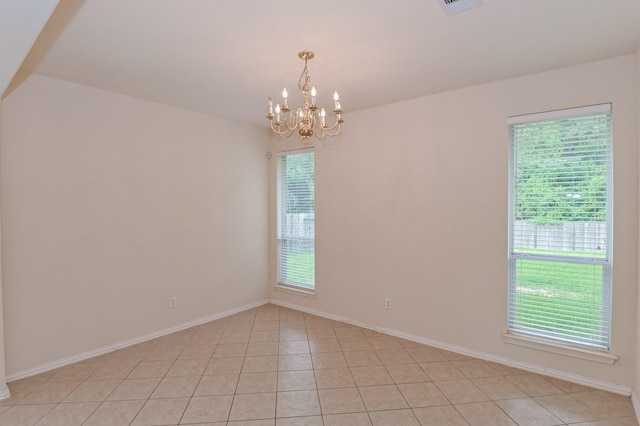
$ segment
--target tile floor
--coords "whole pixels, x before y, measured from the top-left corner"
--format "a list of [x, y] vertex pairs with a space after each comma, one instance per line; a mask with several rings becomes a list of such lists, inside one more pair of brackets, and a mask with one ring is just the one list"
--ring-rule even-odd
[[248, 426], [427, 425], [551, 425], [616, 426], [637, 425], [630, 398], [604, 392], [422, 345], [346, 324], [271, 305], [258, 308], [9, 384], [12, 397], [0, 403], [0, 425], [88, 425], [210, 425]]

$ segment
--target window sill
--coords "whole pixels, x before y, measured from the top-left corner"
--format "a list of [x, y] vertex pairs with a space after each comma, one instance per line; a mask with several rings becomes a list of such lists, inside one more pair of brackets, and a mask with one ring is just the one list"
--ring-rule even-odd
[[507, 343], [548, 352], [600, 363], [609, 365], [613, 365], [618, 359], [618, 357], [608, 352], [570, 346], [552, 342], [546, 340], [515, 334], [504, 333], [503, 340]]
[[277, 291], [292, 294], [309, 298], [316, 299], [317, 293], [313, 290], [309, 290], [288, 286], [280, 284], [275, 284], [277, 285], [273, 285], [273, 289]]

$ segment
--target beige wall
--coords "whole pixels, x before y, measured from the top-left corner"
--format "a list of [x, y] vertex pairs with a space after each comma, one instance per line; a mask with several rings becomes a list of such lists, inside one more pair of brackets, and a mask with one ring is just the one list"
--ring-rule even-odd
[[[312, 299], [271, 290], [272, 299], [480, 353], [612, 384], [633, 387], [635, 374], [638, 237], [638, 112], [636, 60], [633, 55], [458, 90], [363, 111], [347, 114], [342, 140], [316, 152], [316, 237], [317, 299]], [[613, 367], [508, 344], [501, 338], [506, 329], [507, 293], [507, 220], [509, 147], [506, 120], [509, 116], [607, 102], [613, 102], [615, 205], [612, 352], [620, 357]], [[270, 253], [270, 283], [276, 283], [275, 252]], [[271, 211], [273, 207], [275, 161], [271, 163]], [[273, 214], [270, 220], [271, 247], [275, 247]], [[384, 310], [385, 297], [393, 298], [393, 310]], [[277, 141], [273, 150], [284, 149]]]
[[[3, 100], [2, 229], [6, 354], [7, 375], [13, 375], [55, 361], [267, 299], [267, 166], [264, 130], [40, 76], [31, 76]], [[168, 297], [177, 296], [177, 307], [168, 309]]]
[[[640, 391], [640, 309], [637, 308], [638, 312], [635, 334], [636, 336], [636, 380], [634, 388], [634, 393], [633, 397], [634, 407], [636, 411], [636, 416], [640, 419], [640, 399], [639, 395]], [[636, 54], [637, 65], [636, 68], [637, 74], [638, 94], [639, 118], [638, 116], [639, 133], [640, 135], [640, 44]], [[640, 270], [639, 268], [638, 294], [637, 307], [640, 307]], [[637, 237], [640, 245], [640, 233]], [[640, 269], [640, 259], [638, 259], [638, 266]], [[637, 143], [640, 145], [640, 136]], [[640, 169], [640, 162], [637, 167]], [[640, 223], [640, 215], [638, 218]]]
[[[0, 4], [0, 50], [3, 56], [0, 66], [0, 148], [2, 144], [2, 100], [9, 85], [24, 59], [53, 11], [57, 7], [59, 0], [31, 0], [16, 2], [4, 2]], [[2, 272], [0, 269], [0, 399], [9, 398], [9, 390], [6, 385], [5, 364], [4, 326], [2, 296]]]
[[[0, 399], [4, 399], [9, 397], [9, 390], [6, 384], [5, 355], [4, 328], [3, 314], [4, 308], [2, 298], [3, 289], [2, 278], [2, 268], [0, 263]], [[2, 156], [2, 133], [2, 101], [0, 97], [0, 160]], [[0, 246], [0, 260], [2, 257], [1, 243]], [[0, 218], [1, 216], [1, 201], [0, 203]], [[0, 189], [0, 201], [1, 199], [1, 187]], [[1, 171], [1, 165], [0, 167], [0, 173]]]

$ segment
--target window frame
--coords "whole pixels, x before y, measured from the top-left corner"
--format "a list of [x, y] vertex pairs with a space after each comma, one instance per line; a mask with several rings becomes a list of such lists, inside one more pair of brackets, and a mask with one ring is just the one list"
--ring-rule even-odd
[[[611, 320], [613, 229], [613, 143], [612, 104], [603, 104], [509, 117], [507, 121], [509, 142], [509, 195], [508, 218], [508, 271], [507, 332], [505, 336], [513, 343], [513, 338], [521, 338], [525, 340], [539, 340], [558, 347], [573, 347], [583, 351], [609, 352], [611, 345]], [[568, 255], [516, 252], [514, 229], [516, 220], [517, 148], [512, 128], [519, 124], [580, 117], [600, 113], [609, 113], [608, 121], [606, 154], [607, 158], [606, 181], [606, 211], [605, 216], [606, 248], [604, 257], [592, 256], [574, 256]], [[606, 332], [599, 334], [606, 337], [599, 340], [570, 337], [553, 332], [515, 325], [516, 295], [516, 265], [519, 260], [530, 260], [546, 262], [558, 262], [574, 264], [594, 265], [602, 268], [601, 306], [601, 325], [606, 325]]]
[[282, 266], [283, 264], [284, 244], [293, 238], [282, 235], [283, 227], [286, 228], [286, 203], [280, 202], [285, 193], [286, 180], [283, 176], [282, 160], [295, 155], [304, 154], [313, 154], [314, 183], [315, 181], [315, 153], [313, 148], [307, 148], [280, 152], [276, 154], [277, 163], [276, 182], [276, 247], [277, 289], [287, 292], [299, 293], [309, 295], [315, 295], [316, 290], [315, 279], [315, 187], [314, 189], [313, 216], [314, 216], [312, 233], [312, 237], [295, 238], [298, 241], [304, 241], [311, 244], [314, 254], [312, 273], [312, 279], [313, 283], [311, 285], [286, 279]]

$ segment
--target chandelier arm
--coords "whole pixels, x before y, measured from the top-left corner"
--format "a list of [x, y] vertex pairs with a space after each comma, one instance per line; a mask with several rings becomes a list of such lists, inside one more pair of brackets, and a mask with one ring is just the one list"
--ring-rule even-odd
[[280, 131], [280, 126], [274, 126], [274, 122], [272, 120], [271, 122], [271, 128], [272, 130], [283, 138], [287, 138], [287, 137], [291, 136], [293, 129], [287, 127], [286, 125], [286, 130], [282, 131], [281, 129]]
[[[337, 129], [336, 126], [335, 126], [330, 129], [328, 129], [325, 131], [323, 131], [323, 136], [327, 136], [332, 137], [339, 135], [341, 132], [341, 126], [339, 123], [337, 126]], [[334, 129], [336, 129], [334, 133], [330, 131]]]
[[340, 130], [341, 124], [344, 120], [336, 116], [335, 123], [331, 126], [325, 126], [323, 129], [326, 131], [324, 132], [329, 132], [337, 128], [338, 128], [338, 132]]
[[320, 129], [323, 131], [319, 132], [315, 132], [315, 138], [319, 140], [323, 140], [327, 137], [333, 137], [339, 135], [341, 131], [339, 127], [338, 128], [335, 132], [331, 132], [324, 129]]
[[284, 121], [287, 127], [292, 131], [296, 129], [297, 129], [299, 120], [299, 109], [289, 111], [284, 117]]
[[320, 127], [319, 129], [320, 131], [315, 132], [315, 135], [318, 140], [322, 140], [328, 137], [333, 137], [339, 135], [341, 132], [341, 126], [342, 122], [337, 120], [333, 126], [329, 127]]

